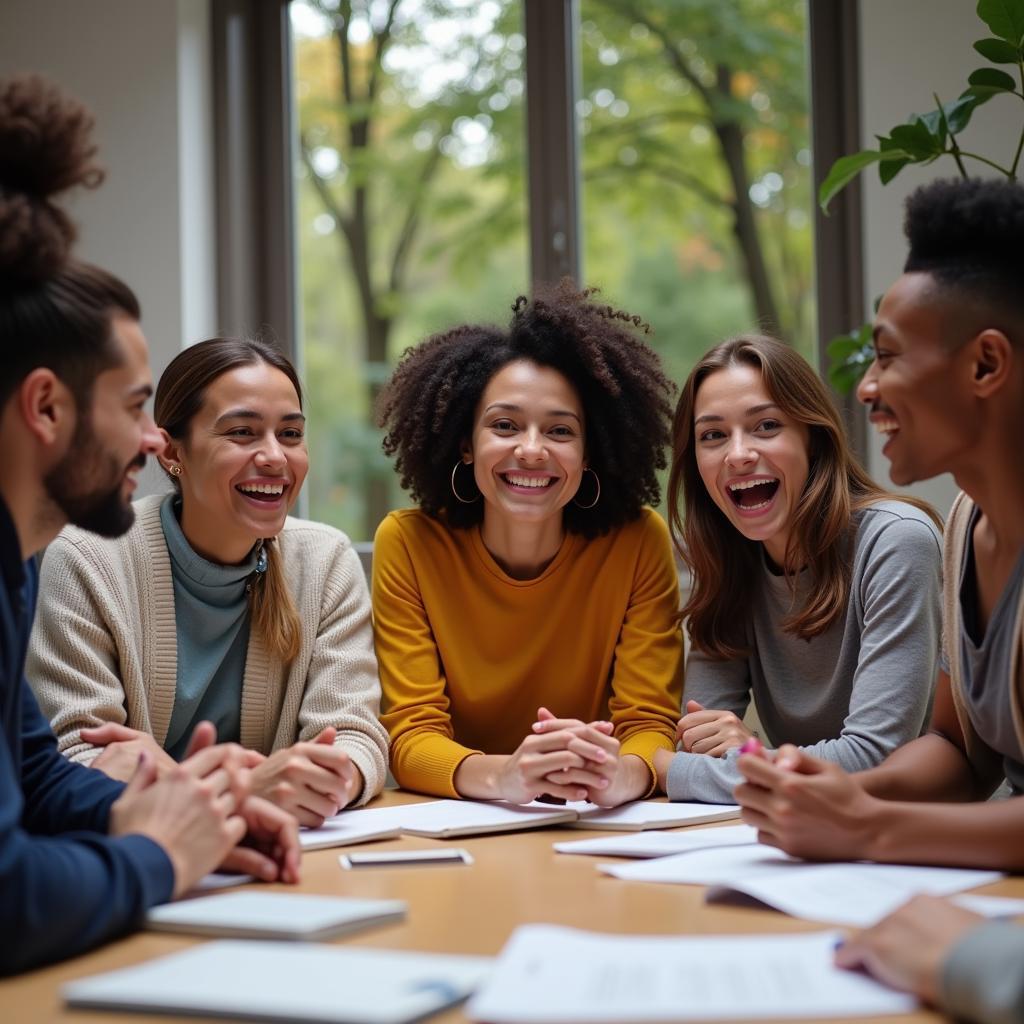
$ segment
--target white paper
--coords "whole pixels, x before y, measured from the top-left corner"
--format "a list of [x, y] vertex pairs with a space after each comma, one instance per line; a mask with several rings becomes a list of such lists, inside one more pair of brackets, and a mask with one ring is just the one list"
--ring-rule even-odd
[[747, 825], [737, 825], [684, 831], [648, 831], [616, 836], [553, 843], [554, 850], [562, 853], [636, 858], [640, 859], [662, 857], [703, 848], [738, 845], [753, 845], [757, 843], [757, 829]]
[[760, 844], [741, 845], [695, 849], [691, 851], [630, 864], [599, 864], [598, 870], [625, 880], [704, 885], [729, 884], [777, 867], [780, 862], [801, 864], [778, 849]]
[[469, 1018], [491, 1024], [607, 1024], [735, 1019], [793, 1019], [862, 1016], [911, 1012], [917, 1005], [913, 998], [886, 988], [862, 974], [839, 970], [832, 962], [838, 932], [792, 935], [657, 937], [594, 934], [556, 926], [528, 925], [516, 930], [500, 956], [492, 976], [466, 1008]]
[[563, 806], [535, 803], [527, 805], [518, 805], [495, 801], [491, 802], [443, 799], [421, 803], [403, 805], [367, 812], [371, 814], [385, 814], [407, 834], [439, 838], [496, 831], [508, 831], [540, 827], [565, 821], [576, 813]]
[[233, 874], [213, 872], [201, 878], [182, 898], [187, 898], [204, 893], [232, 887], [256, 881], [254, 876], [247, 874]]
[[703, 849], [631, 864], [598, 865], [603, 872], [626, 880], [718, 886], [708, 894], [711, 899], [728, 898], [731, 891], [746, 894], [786, 913], [810, 920], [864, 927], [873, 924], [918, 893], [946, 895], [997, 881], [1004, 876], [998, 872], [950, 868], [862, 863], [810, 863], [794, 859], [774, 848], [759, 844]]
[[570, 823], [571, 827], [580, 828], [619, 830], [636, 830], [670, 828], [739, 818], [740, 810], [739, 805], [727, 805], [687, 802], [636, 801], [612, 809], [602, 808], [587, 802], [568, 802], [567, 807], [576, 810], [580, 820]]
[[[305, 851], [395, 838], [400, 835], [400, 829], [398, 825], [387, 818], [381, 818], [375, 810], [343, 811], [331, 818], [315, 829], [303, 828], [298, 832], [300, 845]], [[382, 808], [377, 810], [389, 811], [393, 808]]]
[[963, 908], [987, 917], [997, 918], [1002, 917], [1007, 918], [1024, 916], [1024, 899], [978, 894], [963, 894], [952, 897], [952, 901]]
[[162, 905], [151, 909], [146, 916], [146, 926], [151, 929], [186, 933], [242, 937], [247, 936], [297, 939], [331, 937], [375, 924], [401, 919], [405, 915], [406, 903], [398, 900], [372, 900], [260, 891], [255, 890], [216, 895]]
[[[751, 896], [781, 911], [804, 919], [863, 927], [876, 923], [918, 893], [945, 895], [997, 881], [1004, 876], [998, 872], [932, 867], [862, 863], [816, 864], [797, 863], [781, 865], [776, 870], [729, 882], [727, 888]], [[708, 894], [708, 898], [718, 898], [722, 893], [719, 889]]]
[[493, 963], [492, 958], [399, 952], [351, 947], [251, 941], [221, 941], [197, 945], [185, 951], [133, 967], [68, 983], [61, 992], [70, 1006], [239, 1017], [255, 1020], [282, 1020], [331, 1024], [403, 1024], [463, 1000], [486, 976]]

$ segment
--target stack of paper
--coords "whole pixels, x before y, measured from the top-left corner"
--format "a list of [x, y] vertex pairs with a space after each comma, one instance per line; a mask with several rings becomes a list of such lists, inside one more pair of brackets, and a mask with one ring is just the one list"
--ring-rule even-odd
[[501, 954], [492, 976], [467, 1007], [470, 1019], [495, 1024], [616, 1024], [705, 1020], [826, 1018], [908, 1013], [917, 1005], [913, 998], [890, 990], [860, 974], [840, 970], [832, 964], [838, 933], [788, 935], [661, 937], [603, 935], [546, 925], [529, 925], [517, 929]]
[[406, 914], [406, 904], [399, 900], [370, 900], [271, 892], [247, 891], [180, 901], [153, 908], [146, 914], [146, 927], [152, 930], [233, 937], [293, 939], [314, 941], [331, 938], [375, 925], [401, 920]]
[[747, 825], [736, 825], [717, 828], [670, 832], [652, 831], [619, 836], [557, 842], [552, 845], [555, 850], [563, 853], [638, 858], [642, 859], [660, 857], [706, 848], [737, 845], [751, 845], [757, 843], [757, 829]]
[[183, 952], [132, 967], [69, 983], [62, 990], [68, 1006], [89, 1008], [246, 1018], [258, 1020], [352, 1024], [406, 1024], [464, 1000], [485, 978], [494, 962], [491, 958], [282, 943], [228, 940], [198, 945]]
[[599, 865], [600, 870], [621, 879], [668, 883], [701, 884], [715, 887], [709, 893], [709, 899], [729, 898], [730, 894], [742, 893], [792, 915], [808, 919], [863, 927], [873, 924], [918, 893], [946, 895], [997, 881], [1004, 876], [999, 872], [975, 870], [866, 863], [810, 863], [796, 860], [776, 849], [761, 845], [738, 845], [703, 849], [636, 863]]

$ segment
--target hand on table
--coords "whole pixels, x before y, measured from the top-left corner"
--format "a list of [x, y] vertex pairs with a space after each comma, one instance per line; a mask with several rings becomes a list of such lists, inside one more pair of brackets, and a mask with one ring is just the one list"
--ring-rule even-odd
[[358, 796], [364, 784], [362, 774], [344, 751], [334, 745], [336, 730], [328, 726], [312, 741], [300, 742], [261, 758], [252, 771], [251, 785], [253, 794], [271, 802], [294, 816], [300, 825], [318, 827]]
[[298, 837], [298, 824], [293, 816], [281, 808], [259, 797], [249, 795], [239, 807], [237, 812], [245, 822], [247, 832], [241, 843], [228, 853], [220, 866], [227, 871], [252, 875], [266, 882], [298, 883], [300, 875], [301, 850]]
[[979, 925], [985, 919], [946, 900], [933, 896], [917, 896], [872, 927], [854, 935], [837, 950], [835, 961], [838, 966], [852, 970], [863, 969], [887, 985], [913, 993], [933, 1003], [938, 999], [944, 966], [954, 946], [966, 933]]
[[733, 712], [707, 709], [696, 701], [691, 700], [686, 703], [687, 714], [678, 721], [675, 738], [681, 743], [683, 751], [720, 757], [730, 750], [743, 745], [753, 735]]
[[243, 750], [233, 744], [207, 747], [158, 777], [156, 766], [145, 752], [140, 753], [137, 769], [122, 794], [111, 807], [109, 830], [111, 835], [141, 834], [147, 836], [163, 848], [172, 863], [174, 875], [174, 896], [180, 895], [223, 861], [246, 833], [246, 820], [238, 811], [247, 796]]
[[742, 754], [737, 764], [746, 781], [736, 786], [735, 797], [742, 809], [742, 820], [758, 829], [759, 841], [779, 848], [792, 855], [809, 859], [846, 860], [868, 857], [874, 831], [873, 814], [880, 801], [868, 794], [856, 780], [836, 765], [811, 757], [793, 746], [785, 745], [779, 749], [773, 762], [761, 754]]
[[540, 708], [532, 730], [538, 735], [563, 737], [565, 749], [582, 760], [582, 764], [571, 764], [548, 773], [544, 777], [547, 785], [576, 789], [572, 799], [585, 799], [604, 807], [613, 807], [643, 796], [650, 787], [650, 773], [642, 759], [630, 755], [620, 756], [620, 742], [613, 737], [611, 723], [602, 721], [587, 723], [574, 719], [558, 719], [545, 708]]

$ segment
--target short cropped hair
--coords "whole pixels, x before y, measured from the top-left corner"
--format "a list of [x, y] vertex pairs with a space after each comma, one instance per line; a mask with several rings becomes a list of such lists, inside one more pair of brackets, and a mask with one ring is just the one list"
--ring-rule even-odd
[[509, 326], [463, 325], [431, 337], [418, 346], [407, 350], [381, 395], [378, 410], [379, 425], [387, 430], [383, 445], [386, 455], [394, 456], [401, 483], [424, 512], [457, 528], [471, 527], [483, 520], [482, 500], [465, 505], [456, 500], [451, 488], [452, 471], [472, 433], [477, 404], [493, 375], [511, 362], [524, 360], [559, 371], [576, 389], [584, 410], [586, 459], [601, 481], [600, 501], [587, 510], [570, 501], [563, 511], [566, 530], [592, 538], [638, 517], [644, 504], [657, 504], [660, 494], [657, 471], [666, 467], [665, 449], [669, 441], [674, 385], [665, 377], [657, 354], [637, 335], [651, 330], [640, 318], [591, 300], [594, 290], [579, 291], [565, 281], [559, 288], [530, 300], [517, 298]]
[[911, 247], [904, 269], [905, 273], [928, 273], [944, 292], [948, 290], [993, 318], [993, 324], [1019, 343], [1024, 343], [1024, 243], [1024, 186], [1015, 182], [999, 180], [940, 180], [918, 188], [907, 200], [904, 230]]

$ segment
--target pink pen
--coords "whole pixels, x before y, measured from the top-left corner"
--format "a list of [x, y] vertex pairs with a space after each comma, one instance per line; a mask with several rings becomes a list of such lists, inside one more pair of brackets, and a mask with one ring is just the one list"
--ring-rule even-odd
[[763, 745], [758, 738], [751, 736], [740, 748], [740, 753], [745, 754], [760, 755], [763, 751]]

